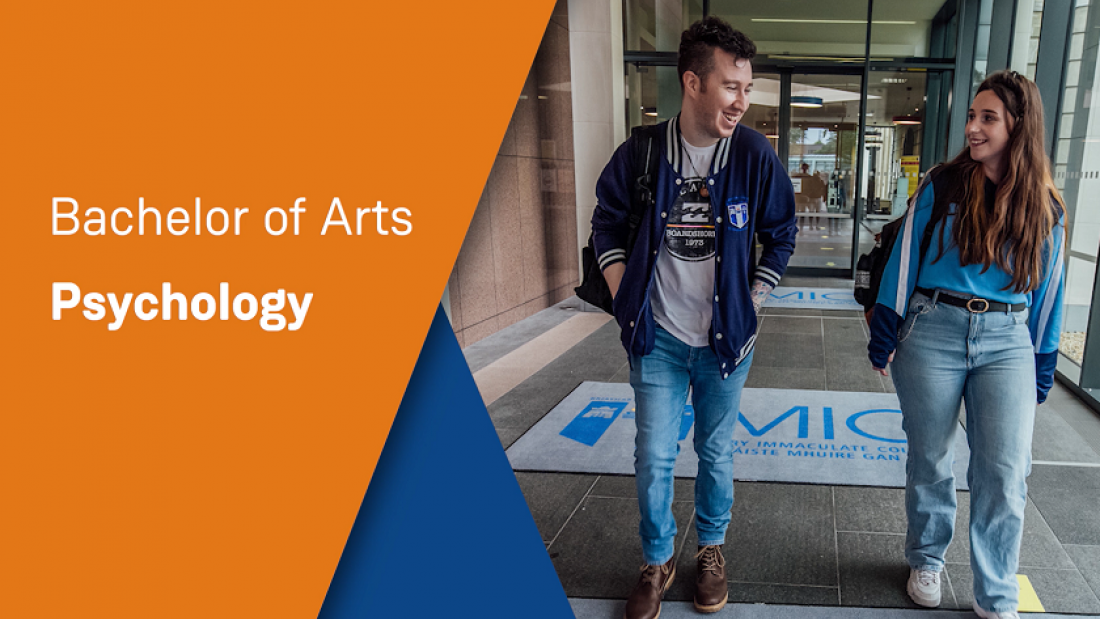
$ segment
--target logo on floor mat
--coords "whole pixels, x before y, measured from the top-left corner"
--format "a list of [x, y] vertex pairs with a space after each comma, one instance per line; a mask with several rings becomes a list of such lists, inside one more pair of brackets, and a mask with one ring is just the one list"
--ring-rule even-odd
[[561, 435], [591, 447], [595, 445], [614, 421], [629, 403], [629, 400], [592, 400], [560, 433]]

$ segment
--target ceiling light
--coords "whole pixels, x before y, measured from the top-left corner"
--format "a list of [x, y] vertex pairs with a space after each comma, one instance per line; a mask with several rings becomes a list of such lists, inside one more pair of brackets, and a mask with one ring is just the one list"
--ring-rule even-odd
[[791, 107], [806, 108], [821, 108], [823, 105], [823, 99], [819, 97], [805, 96], [792, 96], [790, 99], [790, 103]]
[[[783, 18], [752, 18], [751, 21], [755, 23], [791, 23], [814, 24], [843, 24], [866, 25], [866, 20], [821, 19], [805, 19]], [[874, 20], [872, 23], [876, 25], [915, 25], [916, 21], [892, 21]]]
[[902, 115], [892, 117], [892, 122], [897, 125], [919, 125], [923, 122], [921, 116], [907, 115]]

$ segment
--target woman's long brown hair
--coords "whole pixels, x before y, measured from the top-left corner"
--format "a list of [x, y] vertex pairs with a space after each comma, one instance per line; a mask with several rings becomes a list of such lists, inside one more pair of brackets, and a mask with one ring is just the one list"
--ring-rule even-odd
[[[1010, 129], [1003, 178], [997, 188], [992, 213], [985, 206], [985, 174], [982, 163], [971, 159], [969, 144], [946, 167], [955, 169], [959, 181], [964, 181], [952, 230], [952, 240], [958, 249], [962, 265], [983, 264], [982, 274], [993, 264], [1012, 275], [1012, 281], [1006, 288], [1022, 293], [1034, 290], [1043, 279], [1043, 247], [1059, 217], [1051, 200], [1052, 195], [1064, 213], [1064, 201], [1054, 185], [1044, 147], [1044, 124], [1042, 103], [1036, 84], [1015, 72], [1001, 71], [988, 75], [977, 91], [992, 91], [1004, 105]], [[939, 248], [941, 258], [944, 250], [941, 228]]]

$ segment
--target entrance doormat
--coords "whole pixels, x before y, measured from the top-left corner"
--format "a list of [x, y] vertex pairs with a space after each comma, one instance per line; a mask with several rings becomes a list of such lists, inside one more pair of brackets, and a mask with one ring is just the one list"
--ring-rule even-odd
[[[887, 487], [905, 487], [906, 443], [896, 394], [747, 388], [743, 392], [739, 416], [732, 439], [734, 443], [734, 477], [738, 480]], [[632, 387], [619, 383], [584, 382], [509, 448], [507, 455], [514, 470], [634, 475], [635, 404]], [[689, 399], [682, 412], [679, 434], [679, 452], [674, 471], [675, 477], [696, 477], [698, 461], [693, 449], [694, 411]], [[955, 465], [956, 487], [965, 489], [969, 452], [961, 424], [955, 439]]]
[[818, 288], [798, 287], [775, 287], [765, 301], [765, 307], [774, 308], [852, 310], [863, 311], [863, 307], [855, 300], [851, 289]]

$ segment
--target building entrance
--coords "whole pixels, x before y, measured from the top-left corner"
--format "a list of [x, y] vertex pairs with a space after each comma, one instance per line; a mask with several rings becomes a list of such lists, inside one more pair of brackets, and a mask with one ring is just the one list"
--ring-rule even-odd
[[[875, 69], [865, 74], [861, 66], [808, 64], [804, 66], [771, 66], [761, 62], [754, 73], [754, 88], [750, 107], [740, 124], [766, 135], [784, 165], [795, 192], [799, 231], [796, 250], [789, 264], [799, 271], [849, 277], [859, 254], [870, 251], [883, 224], [903, 214], [908, 200], [916, 190], [923, 170], [943, 160], [947, 109], [940, 84], [950, 79], [950, 71]], [[680, 94], [674, 65], [636, 63], [627, 70], [630, 125], [655, 124], [679, 113]]]

